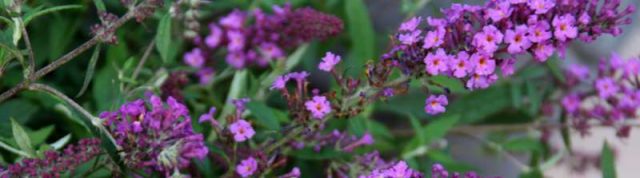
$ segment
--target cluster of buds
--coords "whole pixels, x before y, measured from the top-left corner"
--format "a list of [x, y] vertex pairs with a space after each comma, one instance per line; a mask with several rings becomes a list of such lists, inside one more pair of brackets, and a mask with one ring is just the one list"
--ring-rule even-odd
[[186, 28], [183, 34], [186, 38], [191, 39], [196, 38], [201, 27], [201, 25], [198, 19], [201, 15], [199, 9], [202, 4], [206, 3], [206, 1], [200, 0], [177, 0], [170, 8], [170, 13], [173, 18], [183, 22], [183, 26]]
[[69, 145], [61, 152], [53, 151], [51, 150], [44, 152], [44, 158], [26, 158], [17, 163], [8, 166], [6, 171], [3, 172], [0, 168], [0, 177], [4, 178], [15, 177], [41, 177], [48, 178], [59, 177], [66, 172], [73, 172], [78, 166], [91, 160], [102, 153], [100, 145], [100, 140], [96, 138], [92, 138], [90, 139], [82, 139], [75, 145]]
[[145, 19], [150, 16], [154, 14], [155, 10], [163, 6], [164, 4], [164, 0], [144, 0], [137, 5], [137, 6], [133, 3], [137, 2], [133, 0], [121, 0], [122, 3], [131, 10], [133, 10], [134, 14], [133, 14], [136, 19], [137, 22], [140, 23]]
[[117, 37], [115, 33], [116, 28], [113, 27], [116, 22], [118, 21], [118, 17], [116, 15], [106, 12], [101, 12], [99, 15], [101, 23], [102, 24], [95, 24], [91, 27], [91, 31], [93, 35], [99, 37], [100, 41], [107, 43], [114, 44], [118, 43], [117, 42]]
[[[625, 60], [616, 54], [613, 54], [609, 60], [603, 59], [598, 66], [598, 71], [594, 81], [587, 67], [574, 64], [569, 66], [566, 73], [568, 88], [568, 93], [563, 98], [561, 103], [566, 114], [571, 120], [574, 127], [583, 134], [588, 134], [589, 128], [594, 124], [614, 126], [618, 131], [618, 136], [623, 137], [628, 137], [631, 127], [623, 123], [640, 117], [640, 59], [636, 58]], [[591, 90], [585, 90], [581, 84], [586, 86]]]
[[104, 124], [109, 130], [111, 134], [115, 139], [118, 146], [122, 148], [120, 153], [126, 166], [136, 169], [140, 169], [146, 172], [152, 172], [156, 171], [168, 176], [173, 172], [190, 165], [192, 159], [204, 159], [208, 153], [208, 149], [205, 144], [203, 135], [194, 132], [192, 128], [191, 121], [187, 108], [172, 97], [167, 98], [166, 106], [159, 96], [151, 95], [146, 102], [141, 99], [122, 105], [118, 111], [101, 113], [100, 117], [104, 119]]
[[[576, 39], [589, 42], [604, 34], [619, 35], [622, 31], [620, 26], [631, 23], [631, 19], [627, 16], [636, 10], [632, 5], [623, 10], [619, 10], [620, 1], [605, 1], [601, 3], [597, 0], [580, 0], [568, 1], [546, 0], [493, 0], [479, 6], [473, 5], [453, 4], [451, 8], [441, 10], [446, 18], [427, 18], [415, 17], [401, 24], [396, 37], [396, 43], [389, 52], [383, 55], [382, 60], [393, 60], [405, 74], [415, 76], [429, 76], [444, 75], [461, 80], [469, 90], [487, 88], [499, 78], [497, 74], [498, 68], [502, 76], [509, 76], [515, 72], [514, 67], [516, 57], [527, 53], [532, 55], [537, 61], [544, 62], [557, 51], [562, 57], [567, 46]], [[429, 100], [436, 105], [443, 105], [442, 101]], [[427, 27], [420, 27], [424, 20], [428, 23]], [[429, 109], [432, 114], [441, 112]]]

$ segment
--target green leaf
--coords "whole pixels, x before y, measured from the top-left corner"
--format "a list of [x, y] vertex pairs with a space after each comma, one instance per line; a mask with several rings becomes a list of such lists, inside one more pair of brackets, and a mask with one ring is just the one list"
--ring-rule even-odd
[[409, 117], [410, 123], [414, 131], [414, 134], [420, 145], [422, 145], [426, 144], [426, 140], [424, 136], [425, 135], [423, 130], [424, 130], [418, 119], [415, 116], [411, 115]]
[[247, 103], [247, 108], [251, 111], [252, 115], [256, 117], [257, 121], [260, 125], [262, 125], [271, 130], [279, 131], [280, 130], [280, 126], [278, 122], [278, 120], [271, 108], [265, 104], [261, 102], [251, 102]]
[[[570, 154], [573, 152], [570, 133], [569, 127], [560, 127], [561, 134], [565, 148]], [[565, 113], [561, 113], [560, 123], [567, 123], [567, 117]]]
[[530, 151], [541, 151], [543, 150], [543, 146], [538, 139], [530, 138], [526, 137], [524, 138], [520, 138], [512, 139], [507, 142], [503, 144], [503, 148], [510, 151], [523, 151], [521, 152]]
[[491, 115], [501, 111], [512, 106], [512, 101], [509, 90], [508, 85], [501, 84], [495, 85], [487, 89], [475, 91], [456, 99], [450, 103], [445, 114], [435, 118], [447, 117], [454, 114], [460, 114], [460, 123], [470, 124], [479, 122]]
[[438, 76], [434, 76], [429, 78], [430, 81], [442, 87], [449, 89], [451, 92], [456, 93], [467, 93], [468, 91], [460, 80], [450, 77], [439, 75]]
[[349, 55], [349, 60], [345, 60], [346, 66], [349, 66], [348, 74], [355, 75], [362, 73], [363, 68], [365, 61], [370, 60], [374, 57], [375, 43], [375, 35], [365, 3], [361, 0], [347, 0], [345, 5], [345, 10], [347, 17], [347, 21], [346, 25], [351, 41], [351, 47], [352, 51]]
[[606, 141], [603, 146], [601, 154], [600, 165], [602, 173], [602, 177], [605, 178], [615, 178], [617, 177], [616, 170], [614, 154], [609, 145]]
[[70, 141], [71, 137], [71, 135], [69, 134], [65, 136], [51, 144], [50, 143], [51, 147], [52, 147], [56, 150], [58, 150], [64, 147], [64, 145], [65, 145]]
[[424, 143], [429, 144], [445, 136], [449, 130], [455, 126], [458, 122], [461, 116], [457, 115], [452, 115], [446, 117], [435, 119], [430, 123], [426, 125], [422, 132], [423, 136], [424, 140], [425, 139]]
[[93, 96], [95, 100], [97, 106], [97, 110], [110, 110], [120, 102], [122, 98], [121, 91], [119, 87], [120, 83], [117, 79], [117, 73], [112, 68], [106, 67], [99, 71], [94, 79], [92, 88]]
[[520, 178], [543, 178], [544, 176], [541, 170], [537, 169], [533, 169], [533, 170], [523, 173], [518, 177]]
[[566, 81], [566, 79], [562, 70], [560, 67], [559, 60], [558, 56], [554, 56], [547, 60], [546, 64], [549, 69], [551, 73], [557, 80], [562, 82], [563, 83], [567, 82]]
[[86, 90], [91, 82], [92, 79], [94, 74], [96, 65], [99, 58], [101, 47], [101, 46], [102, 45], [98, 44], [95, 49], [90, 60], [89, 65], [86, 72], [84, 81], [82, 86], [76, 97], [77, 98], [83, 95]]
[[32, 146], [30, 138], [28, 135], [19, 123], [17, 123], [12, 117], [11, 121], [13, 136], [17, 144], [20, 149], [28, 154], [32, 157], [35, 157], [35, 151]]
[[31, 21], [37, 17], [51, 13], [59, 11], [74, 9], [81, 9], [84, 7], [81, 5], [65, 5], [61, 6], [58, 6], [50, 8], [32, 13], [27, 13], [24, 18], [24, 22], [25, 26]]
[[47, 126], [36, 131], [28, 132], [28, 134], [31, 140], [33, 145], [39, 145], [43, 143], [51, 134], [54, 130], [55, 127], [52, 125], [48, 126]]
[[106, 10], [106, 8], [103, 1], [101, 0], [93, 0], [94, 4], [95, 4], [96, 8], [99, 12], [105, 12]]
[[359, 136], [363, 135], [364, 133], [368, 131], [368, 123], [367, 125], [368, 120], [367, 118], [361, 115], [356, 116], [356, 117], [348, 119], [348, 131], [353, 134]]
[[161, 57], [165, 63], [169, 63], [170, 59], [171, 47], [172, 41], [171, 36], [172, 20], [170, 14], [166, 13], [161, 19], [158, 26], [156, 37], [156, 47]]
[[[30, 119], [32, 115], [38, 112], [39, 108], [34, 104], [28, 100], [19, 98], [0, 103], [0, 123], [9, 123], [11, 118], [16, 118], [20, 123], [24, 123]], [[10, 132], [11, 128], [10, 124], [0, 124], [0, 136], [11, 137], [12, 133]]]
[[243, 96], [245, 96], [246, 91], [247, 87], [248, 70], [244, 70], [236, 71], [230, 86], [229, 92], [227, 95], [225, 103], [219, 118], [218, 119], [221, 125], [225, 125], [226, 121], [225, 117], [229, 115], [232, 111], [234, 106], [230, 103], [234, 99], [238, 99]]

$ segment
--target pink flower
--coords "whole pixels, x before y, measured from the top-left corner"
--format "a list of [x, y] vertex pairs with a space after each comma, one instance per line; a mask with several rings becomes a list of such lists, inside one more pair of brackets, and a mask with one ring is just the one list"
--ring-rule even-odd
[[249, 157], [249, 158], [242, 160], [240, 164], [236, 166], [236, 171], [240, 176], [244, 177], [248, 177], [254, 174], [256, 171], [258, 167], [258, 163], [257, 162], [253, 157]]
[[341, 56], [333, 54], [334, 53], [329, 52], [328, 51], [322, 59], [322, 61], [318, 66], [318, 68], [323, 71], [330, 72], [335, 68], [333, 67], [341, 61]]
[[607, 99], [615, 94], [619, 91], [619, 87], [612, 78], [606, 77], [596, 80], [595, 86], [600, 97], [600, 98], [605, 99]]
[[544, 62], [554, 53], [555, 49], [551, 44], [538, 44], [534, 46], [534, 53], [535, 59], [541, 62]]
[[316, 119], [323, 119], [326, 115], [330, 113], [332, 109], [331, 108], [330, 102], [327, 100], [325, 96], [315, 96], [310, 100], [305, 102], [306, 109], [310, 112], [312, 113], [312, 117]]
[[450, 67], [450, 68], [453, 72], [453, 75], [458, 78], [461, 78], [466, 77], [469, 73], [473, 72], [473, 67], [472, 63], [468, 60], [470, 56], [464, 51], [460, 51], [457, 56], [451, 60]]
[[226, 16], [220, 19], [219, 23], [223, 26], [228, 28], [237, 29], [241, 28], [244, 25], [245, 21], [245, 14], [239, 10], [235, 9], [233, 12]]
[[283, 76], [278, 76], [272, 84], [272, 85], [269, 90], [280, 89], [278, 90], [283, 89], [286, 87], [286, 84], [290, 78], [288, 75], [281, 75]]
[[429, 114], [433, 115], [445, 112], [446, 110], [445, 106], [449, 105], [448, 104], [447, 96], [443, 95], [434, 96], [436, 95], [430, 95], [426, 100], [425, 112]]
[[398, 38], [402, 43], [403, 44], [407, 45], [411, 45], [417, 42], [421, 33], [421, 31], [420, 30], [416, 30], [411, 32], [400, 34]]
[[429, 31], [425, 37], [424, 40], [423, 48], [428, 49], [434, 47], [438, 47], [444, 42], [445, 30], [442, 28], [437, 28], [437, 29], [433, 31]]
[[396, 178], [417, 177], [415, 176], [416, 172], [415, 171], [411, 169], [405, 161], [400, 161], [397, 163], [392, 167], [388, 169], [383, 171], [383, 174], [389, 177]]
[[234, 135], [234, 140], [237, 142], [243, 142], [251, 138], [255, 133], [255, 132], [250, 123], [242, 119], [240, 119], [235, 122], [229, 125], [229, 128], [230, 132]]
[[212, 23], [212, 24], [209, 25], [210, 33], [205, 39], [205, 43], [208, 47], [212, 48], [216, 48], [220, 43], [222, 40], [223, 34], [222, 29], [218, 26]]
[[574, 16], [570, 14], [565, 14], [567, 15], [559, 16], [555, 16], [552, 22], [552, 26], [553, 25], [555, 29], [554, 33], [555, 37], [561, 41], [565, 41], [568, 39], [572, 39], [577, 37], [578, 30], [576, 26], [574, 25], [575, 21], [575, 17]]
[[567, 112], [571, 114], [575, 114], [575, 112], [579, 109], [580, 103], [580, 98], [575, 94], [571, 94], [566, 96], [561, 100], [562, 105]]
[[536, 14], [542, 14], [546, 13], [552, 8], [555, 6], [555, 0], [529, 0], [528, 2], [528, 6], [535, 11]]
[[514, 66], [516, 62], [517, 61], [513, 58], [508, 58], [510, 59], [503, 59], [502, 64], [501, 62], [500, 68], [502, 75], [506, 77], [506, 76], [510, 76], [515, 73], [515, 68]]
[[227, 34], [228, 42], [229, 40], [228, 49], [230, 51], [237, 52], [243, 50], [245, 45], [245, 37], [243, 33], [239, 31], [228, 31]]
[[474, 35], [473, 41], [473, 45], [481, 50], [486, 53], [492, 56], [494, 52], [498, 49], [498, 44], [502, 42], [503, 38], [503, 34], [494, 26], [490, 25], [483, 27], [483, 29], [484, 30]]
[[528, 32], [528, 27], [525, 25], [518, 25], [520, 26], [516, 26], [515, 31], [510, 29], [506, 31], [505, 42], [510, 45], [508, 47], [508, 52], [512, 54], [515, 54], [523, 52], [527, 50], [531, 45], [527, 32]]
[[420, 23], [420, 21], [423, 19], [420, 17], [414, 17], [409, 20], [402, 23], [399, 28], [399, 31], [414, 31]]
[[425, 57], [424, 61], [426, 70], [429, 74], [433, 75], [437, 75], [442, 72], [446, 72], [448, 69], [448, 61], [450, 57], [450, 56], [447, 55], [443, 49], [437, 49], [436, 53], [430, 53]]
[[493, 20], [495, 22], [499, 21], [505, 18], [510, 16], [512, 11], [511, 6], [512, 5], [508, 2], [504, 1], [502, 3], [498, 3], [494, 8], [491, 8], [487, 10], [487, 16]]
[[475, 68], [475, 73], [481, 75], [487, 75], [492, 74], [495, 70], [496, 64], [495, 60], [492, 59], [488, 56], [484, 54], [480, 53], [475, 53], [470, 57], [471, 62]]
[[194, 48], [192, 51], [188, 52], [184, 55], [184, 61], [189, 65], [196, 68], [199, 68], [203, 66], [205, 61], [202, 51], [200, 48]]
[[549, 27], [550, 29], [548, 22], [544, 21], [539, 21], [529, 26], [529, 40], [532, 42], [536, 43], [540, 43], [545, 41], [551, 38], [552, 36], [551, 32], [549, 32]]
[[483, 89], [489, 87], [489, 85], [493, 84], [497, 79], [497, 75], [494, 74], [486, 76], [484, 75], [475, 74], [471, 76], [471, 78], [467, 81], [466, 86], [467, 88], [471, 90], [476, 89]]

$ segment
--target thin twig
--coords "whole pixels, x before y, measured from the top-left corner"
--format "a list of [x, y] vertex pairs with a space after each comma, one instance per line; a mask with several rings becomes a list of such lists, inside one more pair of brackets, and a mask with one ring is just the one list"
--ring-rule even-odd
[[132, 75], [132, 80], [134, 80], [135, 81], [139, 73], [146, 62], [146, 61], [150, 55], [152, 50], [155, 43], [155, 39], [151, 41], [147, 47], [140, 61], [134, 71]]
[[24, 41], [28, 51], [29, 55], [29, 60], [28, 73], [27, 77], [30, 78], [31, 78], [35, 71], [35, 57], [28, 33], [27, 33], [25, 24], [23, 23], [21, 19], [20, 18], [21, 23], [20, 21], [22, 27], [21, 30], [23, 34]]

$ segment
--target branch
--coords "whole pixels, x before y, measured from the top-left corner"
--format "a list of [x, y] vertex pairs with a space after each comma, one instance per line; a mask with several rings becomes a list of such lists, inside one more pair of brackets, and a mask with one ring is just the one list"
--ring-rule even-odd
[[35, 69], [35, 57], [28, 33], [27, 33], [25, 24], [20, 19], [21, 23], [21, 27], [22, 26], [21, 30], [23, 34], [24, 41], [28, 51], [29, 55], [29, 64], [27, 70], [28, 70], [27, 73], [28, 75], [24, 77], [27, 78], [31, 78], [34, 73]]
[[135, 80], [136, 80], [137, 77], [142, 68], [146, 62], [146, 61], [151, 53], [152, 50], [155, 43], [155, 39], [151, 41], [147, 47], [139, 63], [135, 69], [132, 75], [132, 79]]

